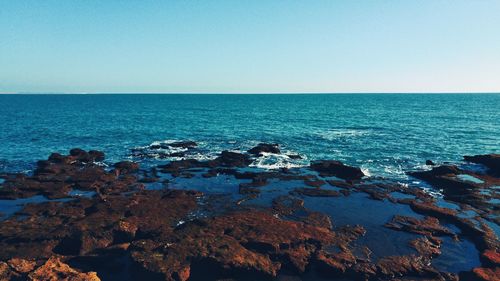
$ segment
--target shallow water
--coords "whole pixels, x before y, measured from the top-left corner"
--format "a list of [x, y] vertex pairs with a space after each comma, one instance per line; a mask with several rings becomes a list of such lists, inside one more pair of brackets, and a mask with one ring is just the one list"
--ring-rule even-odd
[[307, 164], [310, 160], [324, 158], [341, 160], [353, 165], [361, 166], [369, 174], [405, 179], [404, 171], [422, 166], [427, 158], [436, 162], [460, 160], [462, 155], [498, 152], [500, 148], [500, 95], [491, 94], [471, 95], [387, 95], [365, 94], [361, 95], [0, 95], [0, 171], [31, 170], [34, 159], [45, 159], [50, 152], [56, 151], [65, 152], [73, 147], [104, 150], [111, 162], [130, 157], [130, 149], [165, 140], [194, 140], [200, 144], [201, 155], [219, 152], [224, 149], [247, 149], [259, 142], [275, 142], [282, 145], [283, 150], [303, 156], [302, 161], [284, 158], [262, 160], [259, 164], [264, 167], [276, 167]]

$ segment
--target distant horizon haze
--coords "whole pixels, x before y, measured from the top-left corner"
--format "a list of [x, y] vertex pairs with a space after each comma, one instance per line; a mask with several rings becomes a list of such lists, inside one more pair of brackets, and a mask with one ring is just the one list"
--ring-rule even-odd
[[0, 0], [0, 93], [251, 93], [499, 93], [500, 87], [500, 1], [439, 0], [405, 1], [386, 0], [374, 1], [228, 1], [112, 1]]

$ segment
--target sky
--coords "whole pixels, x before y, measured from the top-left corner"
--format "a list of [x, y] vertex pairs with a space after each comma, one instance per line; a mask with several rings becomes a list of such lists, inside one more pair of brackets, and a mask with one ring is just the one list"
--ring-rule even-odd
[[140, 93], [283, 93], [413, 92], [500, 92], [500, 0], [478, 0], [352, 1], [281, 1], [277, 0], [227, 1], [98, 1], [46, 0], [42, 1], [0, 0], [0, 93]]

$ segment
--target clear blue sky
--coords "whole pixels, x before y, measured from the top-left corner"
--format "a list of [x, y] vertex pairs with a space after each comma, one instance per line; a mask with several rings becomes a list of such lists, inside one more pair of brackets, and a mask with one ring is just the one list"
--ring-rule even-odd
[[321, 92], [500, 92], [500, 0], [354, 1], [257, 1], [73, 1], [69, 0], [49, 1], [0, 0], [0, 92]]

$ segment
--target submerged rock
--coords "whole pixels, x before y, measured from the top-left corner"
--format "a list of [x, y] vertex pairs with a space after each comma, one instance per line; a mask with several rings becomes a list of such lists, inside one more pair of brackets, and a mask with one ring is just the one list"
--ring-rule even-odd
[[296, 188], [290, 193], [295, 194], [296, 194], [313, 197], [337, 197], [341, 196], [341, 193], [337, 191], [333, 190], [316, 188]]

